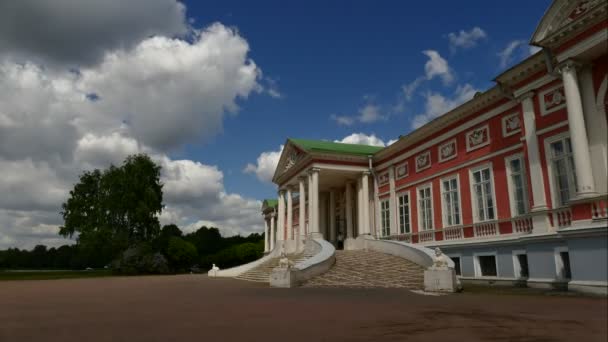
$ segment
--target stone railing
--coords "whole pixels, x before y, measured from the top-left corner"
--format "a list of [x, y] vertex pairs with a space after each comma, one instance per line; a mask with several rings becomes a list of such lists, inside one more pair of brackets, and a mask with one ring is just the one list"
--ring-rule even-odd
[[572, 215], [571, 208], [569, 207], [565, 207], [563, 208], [559, 208], [554, 210], [553, 213], [554, 221], [554, 225], [558, 228], [563, 228], [570, 227], [572, 223]]
[[461, 226], [457, 226], [453, 227], [447, 227], [443, 228], [443, 234], [444, 240], [456, 240], [463, 239], [464, 237], [463, 227]]
[[332, 244], [320, 237], [308, 237], [306, 243], [307, 252], [314, 255], [298, 263], [291, 268], [283, 269], [279, 267], [273, 269], [270, 279], [270, 287], [295, 287], [312, 278], [327, 272], [335, 264], [335, 249]]
[[485, 222], [475, 223], [474, 226], [474, 233], [475, 237], [483, 238], [486, 237], [490, 237], [498, 235], [498, 223], [495, 221], [491, 221], [489, 222]]
[[391, 240], [402, 241], [410, 243], [412, 239], [412, 235], [411, 233], [408, 233], [404, 234], [400, 234], [392, 235], [377, 237], [377, 239], [382, 240]]
[[207, 273], [209, 277], [235, 277], [252, 269], [268, 261], [273, 258], [280, 256], [280, 247], [278, 243], [274, 249], [267, 254], [261, 258], [249, 263], [234, 267], [222, 270], [215, 271], [211, 270]]
[[422, 231], [418, 233], [418, 242], [421, 243], [433, 241], [435, 240], [435, 231], [433, 230], [429, 230], [427, 231]]
[[513, 232], [515, 234], [527, 234], [532, 232], [533, 228], [533, 224], [532, 215], [525, 215], [521, 216], [515, 217], [511, 219]]
[[606, 198], [601, 198], [591, 203], [592, 220], [596, 220], [607, 219], [608, 217], [608, 199]]

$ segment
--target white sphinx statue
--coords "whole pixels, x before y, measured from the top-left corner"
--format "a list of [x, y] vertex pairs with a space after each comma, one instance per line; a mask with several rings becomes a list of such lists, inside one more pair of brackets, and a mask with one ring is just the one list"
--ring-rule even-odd
[[288, 259], [284, 251], [282, 251], [280, 257], [279, 261], [279, 265], [278, 267], [282, 269], [289, 269], [295, 264], [290, 260]]
[[435, 254], [433, 258], [433, 265], [429, 268], [432, 270], [448, 270], [449, 268], [449, 261], [448, 263], [449, 258], [437, 247], [436, 249], [435, 247]]
[[214, 264], [212, 264], [212, 267], [210, 271], [209, 270], [209, 275], [213, 277], [216, 277], [218, 272], [220, 271], [219, 267], [218, 267]]

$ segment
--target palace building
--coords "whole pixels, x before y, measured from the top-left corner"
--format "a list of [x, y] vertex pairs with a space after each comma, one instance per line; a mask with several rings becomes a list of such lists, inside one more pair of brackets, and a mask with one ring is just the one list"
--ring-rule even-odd
[[544, 287], [557, 287], [605, 293], [608, 285], [607, 195], [608, 43], [607, 1], [554, 1], [541, 20], [529, 44], [542, 49], [496, 77], [495, 86], [407, 135], [386, 148], [288, 138], [273, 178], [279, 189], [277, 199], [264, 201], [263, 214], [266, 221], [266, 251], [272, 251], [279, 243], [286, 251], [296, 251], [308, 235], [316, 235], [339, 248], [355, 249], [358, 236], [381, 240], [395, 240], [431, 248], [440, 247], [454, 262], [455, 270], [462, 282], [489, 282]]

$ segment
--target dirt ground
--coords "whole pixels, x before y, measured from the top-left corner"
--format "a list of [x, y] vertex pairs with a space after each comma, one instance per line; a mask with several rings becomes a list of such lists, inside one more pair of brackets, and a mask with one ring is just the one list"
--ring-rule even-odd
[[6, 281], [0, 283], [0, 341], [292, 341], [522, 341], [533, 342], [556, 341], [607, 341], [608, 300], [604, 298], [475, 294], [465, 293], [439, 297], [417, 295], [406, 290], [392, 289], [324, 289], [316, 288], [272, 289], [260, 284], [228, 279], [212, 279], [199, 275], [123, 277], [88, 279], [26, 281]]

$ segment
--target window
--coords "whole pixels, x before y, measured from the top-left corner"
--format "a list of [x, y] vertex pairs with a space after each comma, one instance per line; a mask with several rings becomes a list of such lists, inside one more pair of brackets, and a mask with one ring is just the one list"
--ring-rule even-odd
[[527, 193], [525, 169], [523, 159], [521, 155], [517, 155], [513, 157], [507, 158], [506, 162], [508, 169], [508, 183], [510, 190], [511, 209], [513, 217], [526, 214], [529, 209], [527, 198]]
[[450, 257], [454, 263], [454, 268], [456, 275], [461, 275], [461, 266], [460, 257]]
[[442, 188], [443, 210], [443, 214], [444, 226], [449, 226], [458, 225], [461, 223], [460, 216], [459, 191], [458, 190], [459, 187], [458, 182], [458, 178], [455, 176], [448, 179], [442, 180]]
[[576, 176], [571, 147], [570, 138], [566, 137], [550, 143], [550, 153], [551, 165], [553, 176], [553, 181], [557, 195], [557, 204], [560, 206], [566, 205], [575, 194], [577, 190]]
[[492, 174], [490, 166], [486, 166], [472, 171], [472, 195], [474, 202], [473, 208], [474, 210], [475, 220], [478, 222], [486, 221], [495, 219], [495, 208], [492, 181]]
[[479, 255], [475, 257], [476, 265], [476, 276], [491, 276], [496, 277], [497, 273], [496, 256], [494, 255]]
[[517, 250], [513, 252], [513, 262], [514, 274], [515, 278], [528, 278], [529, 276], [528, 262], [527, 255], [525, 250]]
[[381, 202], [381, 220], [382, 236], [389, 236], [390, 234], [390, 209], [389, 202], [388, 200], [384, 200], [382, 201]]
[[409, 195], [408, 193], [398, 196], [399, 210], [399, 229], [401, 234], [406, 234], [411, 232], [410, 227], [410, 223], [409, 200]]
[[418, 208], [419, 216], [418, 214], [419, 222], [419, 226], [420, 230], [433, 230], [432, 205], [431, 185], [429, 183], [428, 185], [418, 188]]
[[555, 258], [557, 278], [560, 279], [571, 279], [572, 277], [570, 263], [569, 252], [567, 247], [555, 247]]

